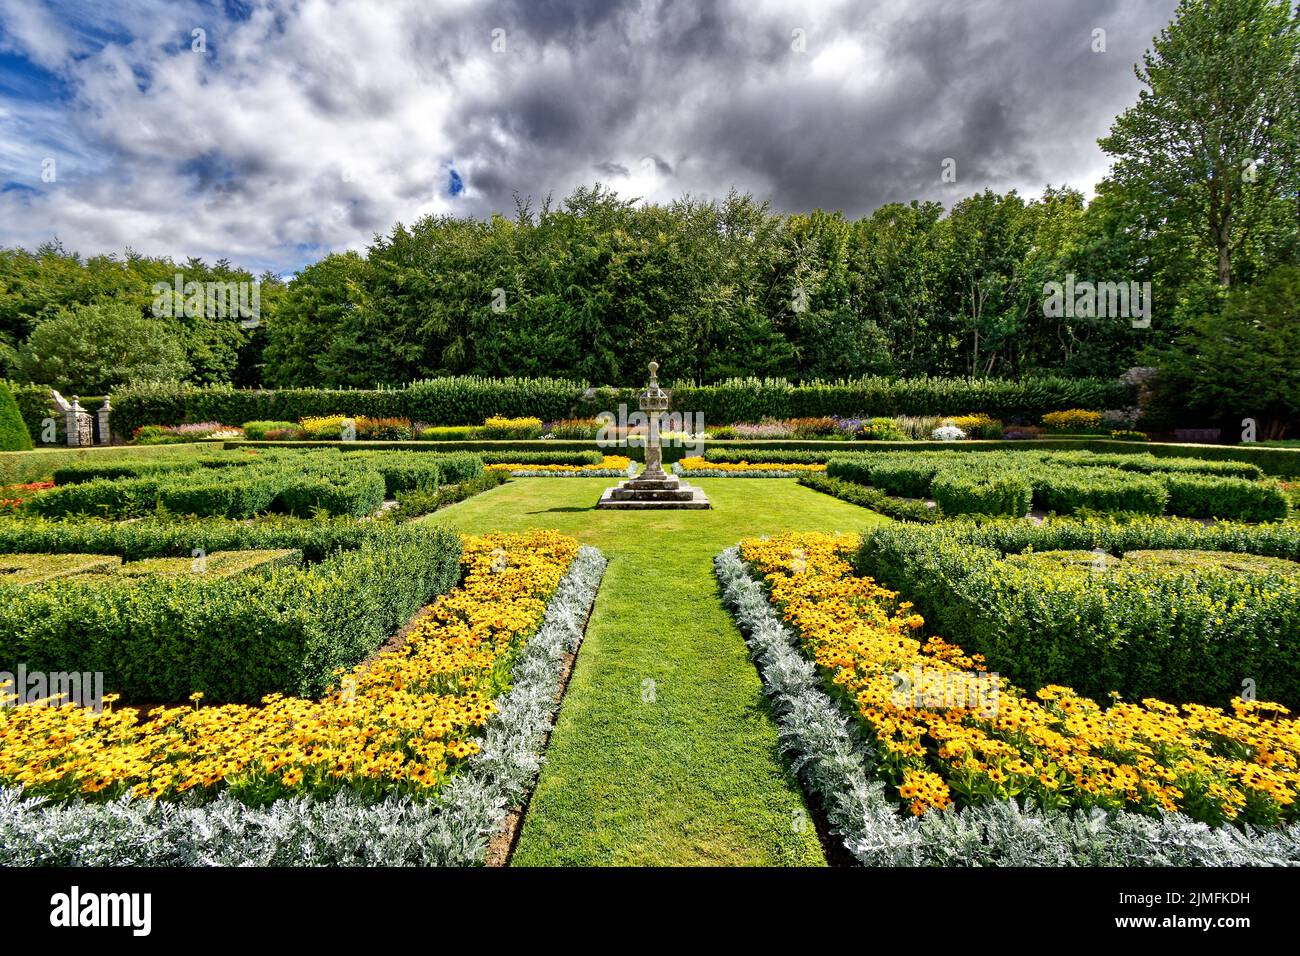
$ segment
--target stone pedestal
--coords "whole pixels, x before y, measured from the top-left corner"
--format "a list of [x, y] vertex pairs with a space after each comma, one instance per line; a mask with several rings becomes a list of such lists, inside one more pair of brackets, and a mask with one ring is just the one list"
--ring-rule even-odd
[[652, 361], [649, 365], [650, 378], [647, 389], [641, 394], [639, 404], [641, 409], [647, 415], [646, 466], [642, 474], [605, 490], [596, 507], [603, 509], [640, 510], [663, 509], [683, 509], [698, 510], [711, 508], [709, 501], [702, 491], [665, 472], [662, 466], [662, 451], [659, 431], [660, 417], [668, 407], [668, 396], [659, 386], [657, 380], [658, 363]]
[[648, 471], [641, 476], [621, 482], [616, 486], [606, 489], [597, 505], [601, 509], [636, 510], [677, 509], [699, 510], [711, 508], [709, 500], [702, 491], [677, 477], [660, 473], [664, 477], [648, 477]]

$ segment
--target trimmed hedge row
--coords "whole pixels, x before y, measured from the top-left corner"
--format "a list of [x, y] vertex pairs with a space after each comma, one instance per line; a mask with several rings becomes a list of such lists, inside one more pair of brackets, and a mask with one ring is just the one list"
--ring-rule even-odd
[[102, 464], [125, 461], [176, 459], [213, 451], [215, 446], [195, 444], [145, 446], [127, 448], [108, 446], [54, 450], [43, 447], [30, 452], [0, 452], [0, 484], [25, 484], [30, 482], [50, 480], [56, 469], [79, 463], [98, 462]]
[[[1164, 481], [1157, 477], [1126, 472], [1117, 469], [1057, 467], [1048, 465], [1032, 471], [1033, 500], [1038, 509], [1065, 514], [1074, 514], [1085, 510], [1106, 513], [1163, 514], [1169, 504], [1169, 495]], [[1242, 518], [1246, 517], [1223, 511], [1221, 517]]]
[[[1175, 465], [1145, 456], [1098, 456], [1085, 451], [1060, 453], [1027, 451], [986, 453], [979, 455], [952, 455], [939, 452], [854, 454], [829, 457], [827, 475], [877, 487], [887, 493], [907, 497], [934, 497], [948, 514], [994, 514], [1023, 516], [1020, 504], [1027, 486], [1032, 488], [1032, 507], [1068, 515], [1090, 510], [1107, 513], [1172, 514], [1190, 517], [1214, 517], [1253, 521], [1285, 520], [1291, 510], [1286, 492], [1277, 485], [1244, 478], [1199, 473], [1199, 469], [1222, 473], [1259, 475], [1254, 466], [1232, 463], [1181, 461]], [[1117, 461], [1128, 468], [1104, 466]]]
[[154, 383], [123, 387], [112, 395], [114, 431], [125, 436], [141, 425], [209, 421], [238, 424], [251, 421], [297, 421], [306, 417], [321, 417], [341, 414], [379, 418], [398, 417], [439, 425], [481, 424], [490, 415], [522, 416], [533, 415], [547, 420], [567, 417], [583, 396], [584, 384], [560, 379], [496, 379], [468, 376], [443, 378], [413, 383], [404, 389], [348, 390], [307, 389], [245, 390], [224, 386], [199, 386], [170, 383]]
[[[1194, 473], [1253, 479], [1263, 478], [1264, 472], [1258, 465], [1249, 462], [1176, 459], [1161, 459], [1149, 454], [1095, 453], [1085, 449], [1073, 449], [1062, 451], [1040, 448], [1043, 443], [1035, 442], [1031, 444], [1021, 443], [1013, 446], [1015, 454], [1023, 460], [1027, 456], [1060, 464], [1081, 464], [1145, 473]], [[827, 463], [831, 457], [862, 452], [881, 454], [891, 451], [910, 451], [909, 446], [893, 443], [887, 448], [879, 448], [856, 441], [851, 448], [812, 451], [800, 449], [748, 449], [729, 447], [707, 448], [703, 457], [710, 461], [730, 463], [745, 461], [752, 463]], [[997, 449], [982, 445], [970, 446], [970, 451], [997, 452], [1008, 450], [1002, 442]], [[936, 450], [933, 443], [915, 443], [915, 453]], [[960, 450], [963, 445], [945, 442], [947, 449]]]
[[[116, 479], [93, 478], [57, 487], [30, 500], [25, 510], [46, 517], [90, 515], [121, 518], [159, 509], [175, 514], [244, 518], [274, 510], [305, 517], [322, 510], [329, 514], [363, 517], [375, 513], [388, 495], [416, 488], [435, 488], [443, 482], [459, 482], [483, 472], [480, 458], [466, 454], [415, 456], [384, 451], [345, 455], [332, 451], [294, 452], [273, 452], [260, 459], [237, 458], [197, 460], [189, 470], [166, 467], [157, 472], [147, 463], [136, 470], [140, 477]], [[82, 466], [66, 477], [85, 478], [95, 474], [95, 469]]]
[[434, 489], [416, 489], [408, 491], [399, 491], [396, 496], [397, 507], [385, 512], [385, 517], [391, 520], [402, 521], [411, 520], [434, 512], [494, 488], [509, 481], [511, 476], [502, 470], [485, 470], [482, 474], [458, 483], [444, 485]]
[[51, 526], [45, 523], [0, 521], [0, 547], [42, 552], [61, 542], [83, 551], [155, 556], [190, 556], [197, 546], [262, 539], [318, 557], [328, 541], [333, 553], [302, 569], [279, 567], [262, 574], [219, 579], [163, 575], [128, 581], [108, 575], [86, 575], [27, 585], [0, 585], [0, 670], [13, 671], [20, 661], [30, 670], [103, 672], [107, 689], [138, 701], [182, 701], [198, 690], [210, 702], [254, 702], [272, 691], [313, 697], [327, 689], [336, 668], [353, 666], [371, 653], [432, 598], [450, 589], [459, 579], [460, 540], [451, 530], [372, 522], [361, 531], [336, 529], [328, 522], [279, 522], [268, 528], [224, 527], [216, 523], [138, 523], [118, 528], [99, 524]]
[[114, 480], [164, 475], [182, 472], [193, 472], [200, 468], [213, 468], [250, 463], [255, 460], [255, 456], [233, 454], [205, 449], [203, 454], [165, 459], [119, 459], [115, 461], [101, 462], [83, 460], [60, 466], [53, 470], [52, 479], [59, 486], [81, 483], [99, 479]]
[[706, 423], [756, 422], [765, 417], [780, 419], [829, 416], [949, 415], [984, 412], [998, 418], [1036, 422], [1046, 412], [1067, 408], [1125, 408], [1135, 403], [1135, 390], [1117, 381], [1049, 377], [1017, 380], [997, 379], [930, 378], [898, 379], [871, 377], [847, 382], [794, 385], [783, 380], [736, 379], [709, 386], [679, 386], [672, 390], [673, 410], [703, 414]]
[[[1260, 698], [1293, 707], [1300, 702], [1300, 564], [1292, 574], [1264, 568], [1236, 569], [1201, 562], [1195, 566], [1143, 561], [1113, 564], [1008, 558], [1007, 542], [1025, 542], [1037, 551], [1068, 551], [1108, 539], [1114, 532], [1101, 524], [1057, 522], [999, 540], [985, 528], [961, 522], [929, 527], [868, 528], [856, 560], [857, 573], [880, 580], [913, 602], [932, 628], [970, 653], [984, 653], [992, 669], [1031, 689], [1061, 683], [1100, 700], [1114, 690], [1131, 699], [1153, 696], [1172, 702], [1225, 703], [1252, 680]], [[1155, 530], [1152, 524], [1136, 523], [1123, 529], [1124, 550], [1168, 550], [1171, 538], [1194, 542], [1200, 550], [1221, 550], [1214, 545], [1246, 544], [1267, 555], [1280, 543], [1276, 534], [1257, 536], [1239, 526], [1225, 535]], [[1300, 552], [1300, 533], [1291, 531], [1287, 549]]]
[[90, 572], [107, 572], [121, 567], [121, 559], [115, 556], [76, 554], [12, 554], [0, 556], [0, 584], [30, 584]]
[[602, 451], [494, 451], [477, 453], [485, 465], [504, 464], [548, 465], [571, 465], [580, 466], [601, 464], [605, 456]]
[[[1067, 451], [1091, 451], [1098, 454], [1147, 455], [1171, 465], [1181, 459], [1192, 458], [1199, 462], [1243, 463], [1257, 467], [1265, 474], [1281, 477], [1300, 476], [1300, 448], [1264, 448], [1256, 446], [1218, 446], [1153, 443], [1142, 444], [1106, 439], [1082, 438], [1055, 438], [1030, 441], [966, 441], [956, 442], [910, 441], [719, 440], [702, 442], [703, 448], [688, 449], [670, 445], [662, 449], [665, 463], [701, 453], [710, 460], [785, 463], [825, 463], [831, 455], [891, 451], [917, 452], [928, 451], [961, 452], [1011, 451], [1024, 452]], [[425, 442], [398, 442], [364, 441], [350, 442], [227, 442], [225, 447], [271, 447], [280, 448], [337, 447], [345, 451], [384, 450], [485, 452], [507, 450], [528, 451], [549, 450], [580, 451], [597, 449], [643, 461], [643, 448], [630, 446], [600, 449], [593, 440], [553, 439], [545, 440]], [[0, 466], [5, 460], [0, 452]]]
[[1033, 495], [1033, 487], [1031, 483], [1017, 476], [1005, 476], [947, 473], [936, 476], [930, 487], [930, 494], [945, 515], [1003, 515], [1023, 518], [1030, 511]]
[[874, 511], [896, 520], [928, 523], [938, 520], [940, 516], [935, 510], [926, 506], [923, 502], [890, 497], [875, 489], [851, 482], [841, 480], [817, 473], [807, 473], [798, 477], [798, 484]]
[[[1011, 451], [1034, 453], [1049, 451], [1088, 451], [1114, 459], [1106, 463], [1116, 467], [1152, 470], [1149, 466], [1135, 466], [1130, 459], [1138, 461], [1158, 460], [1165, 470], [1177, 470], [1185, 459], [1195, 459], [1192, 470], [1242, 477], [1254, 477], [1259, 473], [1281, 477], [1300, 476], [1300, 448], [1268, 448], [1257, 446], [1223, 446], [1150, 443], [1140, 445], [1105, 439], [1039, 439], [1031, 441], [892, 442], [874, 441], [836, 442], [818, 441], [709, 442], [703, 454], [706, 459], [722, 462], [746, 460], [751, 462], [824, 463], [833, 455], [860, 452], [902, 451], [915, 453], [925, 451], [964, 452]], [[1218, 469], [1207, 468], [1207, 464], [1218, 464]], [[1237, 471], [1238, 464], [1247, 466]]]
[[340, 552], [359, 549], [371, 541], [378, 525], [340, 517], [306, 520], [283, 516], [266, 516], [255, 522], [230, 521], [216, 518], [176, 519], [150, 516], [128, 523], [96, 519], [51, 520], [35, 517], [23, 518], [0, 516], [0, 554], [63, 554], [67, 553], [117, 555], [127, 562], [159, 557], [192, 557], [196, 550], [209, 554], [222, 551], [295, 549], [301, 551], [307, 564], [317, 563]]
[[1289, 512], [1289, 500], [1283, 489], [1253, 481], [1193, 474], [1171, 474], [1163, 477], [1169, 495], [1168, 512], [1182, 516], [1207, 518], [1227, 515], [1241, 520], [1258, 522], [1285, 520]]
[[[403, 389], [349, 390], [299, 389], [239, 390], [228, 387], [153, 383], [124, 387], [112, 396], [115, 432], [126, 435], [141, 425], [207, 421], [233, 422], [298, 420], [304, 417], [335, 415], [405, 418], [434, 425], [477, 425], [490, 415], [533, 416], [548, 421], [615, 411], [621, 402], [635, 408], [637, 389], [601, 388], [588, 393], [585, 383], [560, 379], [492, 378], [457, 376], [415, 382]], [[1119, 408], [1134, 404], [1134, 389], [1113, 380], [1045, 378], [1019, 380], [922, 378], [903, 380], [875, 377], [845, 382], [796, 385], [784, 380], [735, 379], [707, 386], [679, 385], [672, 390], [673, 410], [704, 414], [706, 422], [717, 424], [830, 415], [953, 414], [983, 411], [1002, 418], [1037, 420], [1043, 413], [1064, 408]]]

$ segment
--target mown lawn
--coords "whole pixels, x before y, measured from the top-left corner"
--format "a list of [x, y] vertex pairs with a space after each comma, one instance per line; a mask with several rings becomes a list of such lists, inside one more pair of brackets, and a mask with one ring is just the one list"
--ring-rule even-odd
[[712, 557], [743, 537], [792, 530], [851, 531], [885, 518], [780, 479], [700, 479], [715, 508], [706, 512], [624, 512], [593, 509], [609, 479], [519, 479], [430, 517], [466, 532], [552, 527], [604, 550], [610, 562], [513, 861], [514, 865], [824, 865], [825, 860], [798, 785], [778, 750], [776, 728], [741, 636], [720, 601], [712, 571]]

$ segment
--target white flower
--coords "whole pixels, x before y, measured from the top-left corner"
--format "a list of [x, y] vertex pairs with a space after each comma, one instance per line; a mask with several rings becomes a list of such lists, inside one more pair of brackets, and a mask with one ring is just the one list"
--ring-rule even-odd
[[950, 425], [935, 428], [932, 434], [932, 439], [938, 441], [957, 441], [965, 439], [967, 436], [960, 428]]

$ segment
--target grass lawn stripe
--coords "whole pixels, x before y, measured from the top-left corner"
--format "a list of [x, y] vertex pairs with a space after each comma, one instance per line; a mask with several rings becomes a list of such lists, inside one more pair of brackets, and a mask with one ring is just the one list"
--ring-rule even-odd
[[783, 479], [699, 479], [714, 504], [711, 511], [596, 511], [594, 505], [610, 479], [520, 478], [426, 519], [470, 533], [552, 527], [605, 551], [609, 564], [512, 862], [516, 865], [824, 865], [825, 860], [800, 789], [779, 750], [776, 726], [741, 636], [719, 598], [711, 561], [717, 553], [744, 537], [793, 530], [851, 531], [885, 518]]

